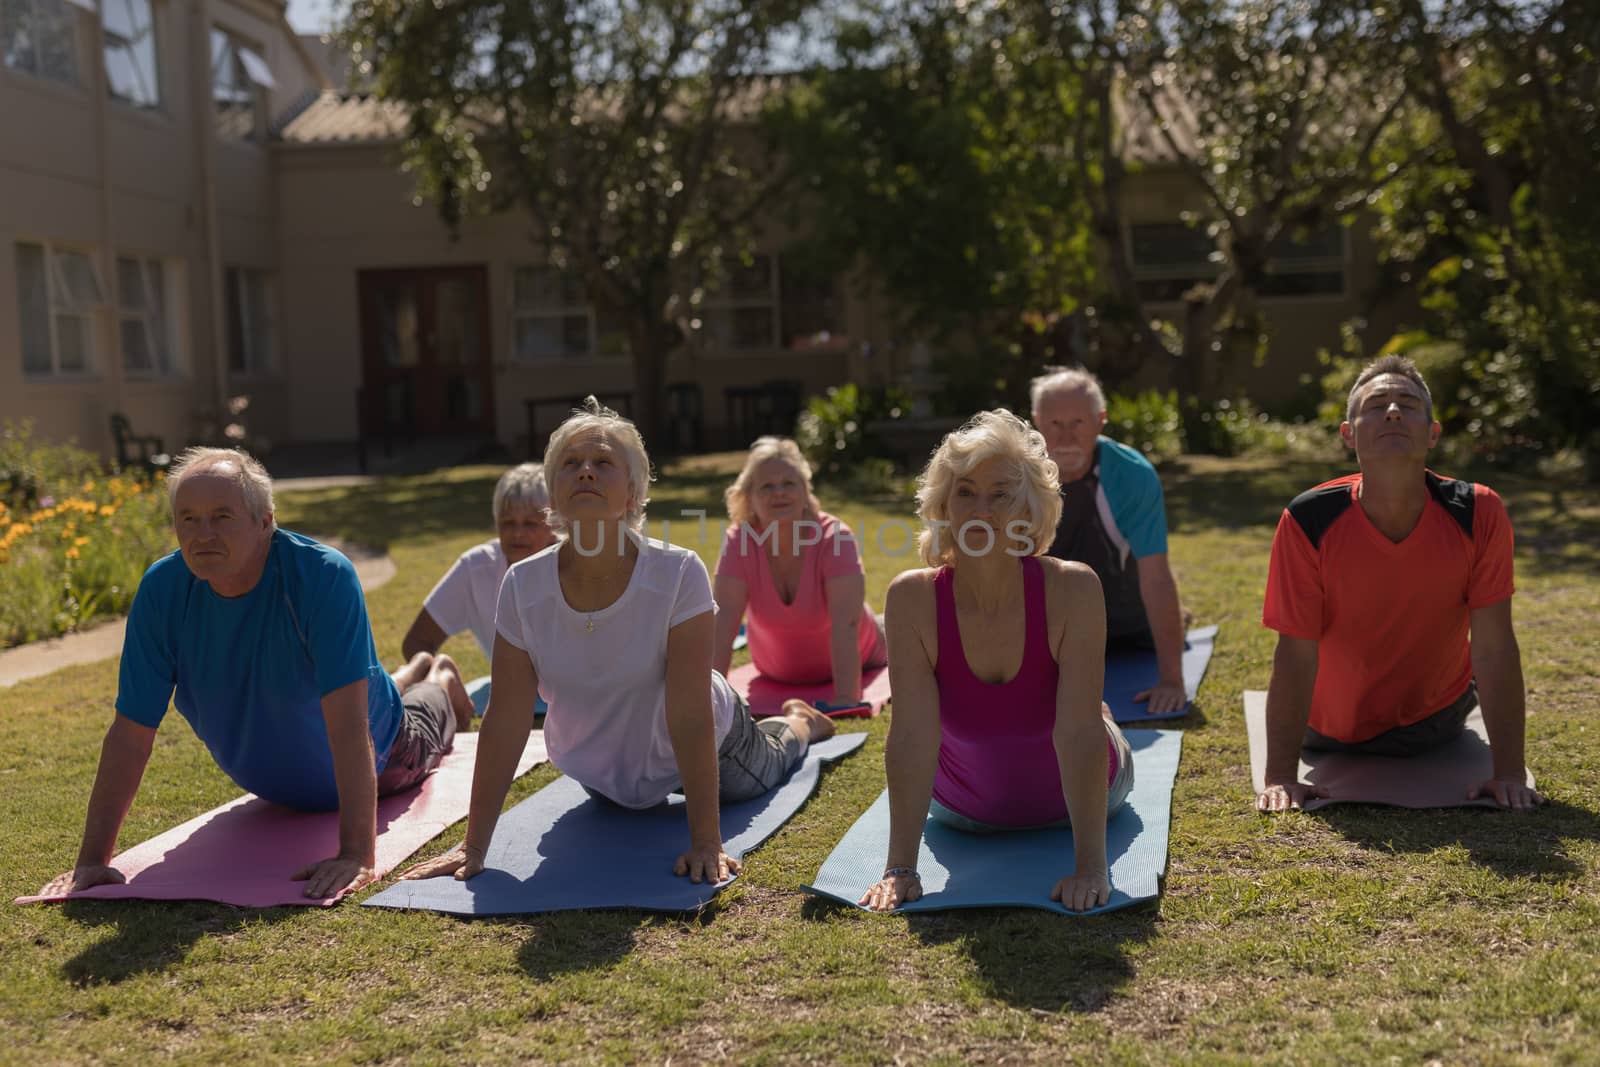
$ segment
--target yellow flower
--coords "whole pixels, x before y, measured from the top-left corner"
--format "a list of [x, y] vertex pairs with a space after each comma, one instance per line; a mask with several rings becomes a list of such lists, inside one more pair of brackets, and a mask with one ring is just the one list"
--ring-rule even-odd
[[74, 547], [81, 547], [90, 543], [91, 538], [84, 536], [79, 536], [74, 541]]
[[68, 548], [65, 553], [65, 557], [70, 560], [75, 560], [80, 558], [80, 554], [77, 548]]
[[95, 487], [96, 483], [92, 480], [91, 480], [84, 483], [81, 491], [86, 493], [92, 491]]
[[103, 518], [108, 518], [114, 515], [118, 509], [112, 505], [104, 505], [99, 508], [99, 515]]

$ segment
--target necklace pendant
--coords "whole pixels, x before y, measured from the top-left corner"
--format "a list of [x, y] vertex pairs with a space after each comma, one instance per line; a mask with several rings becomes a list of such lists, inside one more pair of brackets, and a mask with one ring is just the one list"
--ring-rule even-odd
[[594, 632], [594, 625], [592, 616], [590, 616], [587, 621], [586, 628], [586, 632], [590, 633]]

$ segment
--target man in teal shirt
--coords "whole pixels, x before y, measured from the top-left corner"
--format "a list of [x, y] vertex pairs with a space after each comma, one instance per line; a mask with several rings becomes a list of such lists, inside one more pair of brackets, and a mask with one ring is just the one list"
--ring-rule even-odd
[[102, 750], [77, 864], [44, 891], [74, 891], [124, 879], [109, 863], [124, 819], [142, 779], [158, 727], [173, 702], [224, 772], [243, 788], [276, 803], [303, 811], [339, 811], [339, 853], [292, 875], [307, 882], [306, 896], [324, 897], [371, 880], [375, 860], [376, 798], [420, 784], [451, 746], [458, 721], [471, 721], [471, 703], [449, 658], [419, 657], [391, 678], [378, 659], [359, 581], [349, 560], [333, 549], [276, 527], [270, 478], [255, 459], [228, 449], [191, 449], [175, 464], [168, 484], [179, 550], [152, 565], [141, 582], [127, 623], [115, 716]]
[[1139, 451], [1099, 435], [1106, 421], [1106, 403], [1100, 382], [1082, 369], [1056, 370], [1032, 381], [1032, 417], [1058, 467], [1063, 499], [1062, 517], [1049, 555], [1089, 564], [1100, 578], [1106, 603], [1108, 648], [1126, 647], [1154, 649], [1160, 677], [1156, 685], [1136, 696], [1152, 715], [1178, 711], [1188, 702], [1182, 673], [1185, 627], [1177, 586], [1168, 561], [1165, 501], [1158, 474]]

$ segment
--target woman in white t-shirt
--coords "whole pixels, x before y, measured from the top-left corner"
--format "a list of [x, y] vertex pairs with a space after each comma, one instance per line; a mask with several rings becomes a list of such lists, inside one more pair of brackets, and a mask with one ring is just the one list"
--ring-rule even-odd
[[567, 534], [563, 541], [511, 567], [500, 589], [492, 670], [491, 712], [485, 715], [475, 770], [468, 829], [463, 847], [407, 870], [408, 879], [451, 874], [466, 879], [478, 874], [532, 722], [533, 697], [541, 694], [549, 706], [543, 734], [551, 762], [598, 797], [628, 808], [651, 808], [679, 789], [685, 794], [691, 846], [676, 862], [675, 872], [697, 882], [721, 882], [741, 866], [722, 849], [718, 802], [749, 799], [775, 787], [802, 758], [809, 744], [833, 734], [833, 722], [797, 700], [785, 706], [785, 716], [755, 724], [743, 701], [711, 666], [714, 607], [707, 569], [695, 553], [642, 535], [650, 471], [642, 440], [633, 424], [591, 399], [550, 437], [545, 463], [556, 524]]
[[497, 536], [463, 552], [430, 592], [402, 641], [402, 654], [409, 660], [421, 652], [436, 653], [447, 638], [469, 629], [487, 658], [492, 656], [499, 589], [508, 567], [553, 545], [558, 537], [549, 522], [549, 496], [542, 464], [526, 462], [503, 473], [495, 487], [492, 506]]

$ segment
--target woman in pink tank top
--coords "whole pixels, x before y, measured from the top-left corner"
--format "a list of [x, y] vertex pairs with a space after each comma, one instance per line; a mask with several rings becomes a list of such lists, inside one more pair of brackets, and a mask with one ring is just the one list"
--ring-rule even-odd
[[811, 469], [794, 440], [763, 436], [753, 444], [742, 472], [725, 494], [730, 521], [716, 569], [714, 596], [717, 603], [714, 668], [727, 674], [739, 623], [746, 618], [751, 657], [759, 673], [779, 683], [806, 686], [832, 682], [834, 695], [824, 710], [857, 704], [862, 694], [862, 671], [887, 664], [887, 644], [878, 619], [864, 602], [865, 576], [857, 544], [848, 526], [822, 511], [811, 489]]
[[884, 875], [862, 898], [861, 904], [882, 911], [923, 895], [915, 866], [927, 817], [973, 832], [1071, 825], [1077, 866], [1056, 883], [1050, 897], [1072, 910], [1089, 910], [1110, 898], [1105, 839], [1105, 820], [1126, 798], [1134, 779], [1130, 747], [1102, 702], [1105, 613], [1098, 580], [1088, 567], [1045, 556], [1060, 515], [1058, 474], [1040, 435], [1008, 410], [981, 413], [945, 438], [919, 479], [919, 516], [926, 525], [918, 543], [926, 569], [903, 572], [890, 586], [886, 611], [895, 707], [886, 753], [892, 831]]

